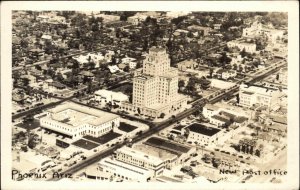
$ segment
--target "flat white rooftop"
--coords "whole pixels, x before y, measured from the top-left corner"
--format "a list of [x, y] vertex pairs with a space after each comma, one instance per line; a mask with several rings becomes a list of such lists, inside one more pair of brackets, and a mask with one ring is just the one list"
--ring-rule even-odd
[[56, 107], [47, 111], [51, 113], [51, 118], [56, 121], [58, 121], [67, 124], [67, 125], [75, 127], [85, 123], [96, 126], [106, 122], [110, 121], [119, 117], [119, 116], [99, 110], [91, 108], [77, 104], [71, 102], [67, 102], [63, 104]]

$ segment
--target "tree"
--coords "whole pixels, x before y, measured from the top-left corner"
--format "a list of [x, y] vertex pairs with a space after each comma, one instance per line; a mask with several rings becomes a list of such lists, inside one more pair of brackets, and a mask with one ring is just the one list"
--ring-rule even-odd
[[128, 65], [126, 65], [124, 69], [123, 70], [123, 71], [128, 72], [129, 72], [130, 69]]
[[28, 147], [32, 149], [35, 148], [36, 144], [34, 136], [30, 136], [28, 142]]
[[196, 83], [194, 78], [190, 78], [188, 83], [186, 87], [187, 91], [190, 92], [194, 92], [196, 90], [195, 85]]
[[210, 74], [210, 78], [212, 78], [212, 76], [214, 69], [212, 68], [209, 69]]
[[240, 53], [241, 57], [244, 58], [247, 54], [245, 50], [245, 48], [243, 48], [243, 49]]
[[200, 82], [201, 88], [205, 90], [209, 88], [211, 83], [211, 81], [205, 79], [201, 79]]
[[164, 118], [165, 117], [165, 113], [161, 113], [160, 116], [160, 118]]
[[142, 113], [141, 112], [140, 108], [137, 108], [137, 109], [138, 114]]
[[213, 157], [212, 162], [213, 167], [218, 168], [218, 167], [221, 163], [221, 160], [218, 158], [214, 158]]
[[237, 104], [239, 104], [240, 98], [239, 99], [239, 94], [237, 94], [236, 97]]
[[276, 75], [276, 79], [278, 82], [279, 78], [279, 74]]
[[178, 83], [178, 87], [180, 88], [184, 87], [185, 83], [183, 80], [180, 80]]

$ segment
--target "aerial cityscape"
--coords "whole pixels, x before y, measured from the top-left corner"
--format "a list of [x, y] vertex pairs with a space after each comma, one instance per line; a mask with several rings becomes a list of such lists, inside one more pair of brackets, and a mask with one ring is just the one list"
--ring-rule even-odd
[[28, 180], [35, 181], [77, 181], [189, 183], [283, 183], [287, 176], [287, 156], [288, 48], [288, 14], [283, 12], [195, 12], [135, 11], [12, 11], [12, 147], [12, 179], [18, 181]]

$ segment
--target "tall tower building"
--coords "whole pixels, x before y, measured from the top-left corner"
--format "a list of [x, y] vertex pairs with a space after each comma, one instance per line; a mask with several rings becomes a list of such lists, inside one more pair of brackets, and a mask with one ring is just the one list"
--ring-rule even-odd
[[[187, 102], [186, 97], [178, 94], [178, 77], [177, 68], [170, 67], [170, 60], [167, 53], [165, 48], [153, 47], [149, 49], [149, 53], [143, 63], [143, 67], [141, 71], [136, 72], [133, 80], [133, 98], [132, 105], [133, 110], [138, 109], [142, 110], [142, 114], [149, 115], [157, 117], [162, 113], [168, 114], [172, 109], [176, 110], [178, 106], [180, 107]], [[125, 109], [128, 109], [128, 104], [124, 104]]]

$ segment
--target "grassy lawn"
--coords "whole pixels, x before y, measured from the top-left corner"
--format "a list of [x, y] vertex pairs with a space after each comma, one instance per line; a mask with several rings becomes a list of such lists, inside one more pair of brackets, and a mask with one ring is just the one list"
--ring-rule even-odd
[[89, 150], [90, 150], [100, 145], [93, 143], [89, 141], [83, 140], [85, 139], [81, 139], [77, 141], [76, 141], [73, 143], [72, 144], [81, 148], [83, 148]]
[[130, 132], [136, 129], [137, 127], [131, 125], [123, 122], [120, 122], [120, 124], [119, 129], [126, 132]]
[[104, 144], [114, 139], [119, 137], [120, 135], [121, 137], [121, 134], [113, 132], [113, 131], [110, 132], [104, 135], [97, 138], [93, 137], [88, 135], [89, 136], [84, 136], [83, 138], [96, 142], [102, 144]]

